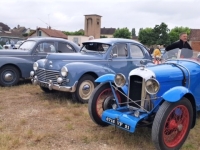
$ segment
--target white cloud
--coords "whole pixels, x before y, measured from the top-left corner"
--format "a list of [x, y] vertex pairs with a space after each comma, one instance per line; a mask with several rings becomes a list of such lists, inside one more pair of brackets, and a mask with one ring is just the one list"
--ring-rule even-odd
[[84, 15], [89, 14], [97, 14], [102, 16], [102, 27], [112, 27], [117, 28], [128, 27], [129, 29], [136, 28], [136, 32], [140, 28], [151, 27], [153, 28], [156, 24], [160, 24], [161, 22], [165, 22], [170, 29], [176, 26], [186, 26], [190, 28], [200, 28], [200, 11], [197, 0], [150, 0], [117, 0], [113, 1], [105, 0], [42, 0], [0, 0], [0, 21], [6, 24], [12, 28], [18, 25], [24, 26], [28, 28], [45, 27], [49, 24], [54, 28], [59, 30], [70, 31], [74, 31], [84, 28]]

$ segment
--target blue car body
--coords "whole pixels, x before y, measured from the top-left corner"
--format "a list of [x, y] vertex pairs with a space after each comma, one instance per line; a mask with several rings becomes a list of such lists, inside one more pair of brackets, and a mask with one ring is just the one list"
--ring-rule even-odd
[[[131, 71], [128, 77], [128, 83], [118, 88], [116, 79], [117, 75], [109, 74], [102, 76], [94, 81], [101, 84], [94, 91], [89, 102], [89, 113], [94, 122], [104, 127], [105, 123], [115, 126], [132, 133], [135, 132], [136, 127], [143, 126], [153, 125], [152, 130], [152, 134], [153, 140], [156, 144], [157, 149], [167, 149], [181, 147], [189, 132], [189, 129], [194, 127], [196, 120], [196, 111], [200, 111], [200, 60], [197, 56], [197, 52], [185, 49], [189, 53], [193, 52], [193, 55], [185, 58], [180, 56], [175, 59], [173, 58], [167, 58], [164, 63], [158, 65], [142, 66]], [[102, 114], [97, 115], [95, 111], [98, 99], [102, 94], [94, 95], [97, 93], [101, 93], [107, 88], [106, 84], [109, 84], [113, 94], [112, 100], [116, 102], [108, 109], [104, 105], [108, 105], [107, 99], [106, 97], [102, 103]], [[151, 93], [147, 90], [150, 83], [146, 81], [154, 81], [154, 87], [160, 87], [156, 93]], [[173, 111], [175, 117], [167, 118], [161, 117], [172, 113]], [[174, 50], [175, 54], [184, 52], [184, 50]], [[123, 101], [116, 93], [120, 93], [124, 97]], [[165, 136], [172, 136], [166, 141], [163, 137]], [[101, 116], [102, 123], [97, 117], [97, 116]], [[161, 133], [162, 129], [168, 130], [163, 133]], [[161, 138], [164, 141], [156, 141]], [[150, 89], [154, 89], [152, 84]], [[158, 123], [158, 119], [163, 120]], [[185, 114], [186, 118], [182, 118]], [[174, 135], [169, 135], [174, 132]], [[185, 103], [189, 103], [186, 106]], [[168, 121], [169, 119], [169, 123], [165, 123]], [[171, 131], [168, 131], [171, 127]], [[178, 135], [180, 131], [181, 135]], [[162, 128], [158, 127], [162, 126]]]
[[[84, 42], [80, 53], [68, 54], [49, 54], [46, 59], [37, 61], [38, 66], [38, 70], [36, 70], [34, 74], [37, 78], [33, 77], [33, 83], [39, 84], [39, 85], [50, 89], [73, 93], [77, 91], [76, 89], [80, 90], [79, 86], [82, 82], [83, 77], [88, 76], [94, 80], [98, 77], [102, 75], [110, 73], [113, 74], [117, 73], [122, 72], [127, 76], [130, 71], [131, 70], [139, 66], [142, 59], [145, 64], [151, 63], [151, 57], [145, 47], [140, 43], [136, 41], [132, 40], [125, 39], [107, 38], [102, 39], [97, 39], [86, 42]], [[68, 72], [66, 77], [62, 77], [61, 70], [63, 67], [67, 68]], [[88, 96], [84, 98], [79, 98], [79, 102], [88, 102], [89, 93]], [[99, 45], [103, 45], [104, 49], [103, 51], [98, 51], [97, 46]], [[83, 85], [84, 89], [88, 87], [93, 87], [93, 85], [88, 83], [88, 84]], [[57, 83], [58, 77], [63, 83]], [[50, 76], [50, 74], [54, 74], [54, 76]], [[137, 57], [137, 50], [139, 55]], [[79, 95], [81, 93], [75, 93]], [[48, 82], [52, 81], [52, 83]], [[112, 54], [115, 53], [115, 55]]]
[[[60, 50], [61, 45], [68, 45], [71, 49], [72, 50], [67, 52], [78, 52], [80, 51], [80, 47], [76, 44], [70, 41], [64, 39], [56, 38], [41, 38], [37, 37], [35, 38], [30, 38], [28, 39], [20, 45], [18, 49], [4, 49], [0, 51], [0, 85], [5, 86], [12, 86], [18, 83], [19, 78], [25, 79], [30, 77], [30, 72], [32, 68], [34, 62], [40, 59], [46, 58], [47, 54], [50, 53], [61, 53], [65, 51]], [[50, 49], [51, 47], [49, 46], [53, 46], [54, 49]]]

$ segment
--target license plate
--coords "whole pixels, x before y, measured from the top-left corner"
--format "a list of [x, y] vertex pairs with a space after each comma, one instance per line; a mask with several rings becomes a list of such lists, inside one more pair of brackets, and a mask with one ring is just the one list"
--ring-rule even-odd
[[40, 86], [43, 87], [48, 88], [49, 87], [47, 83], [40, 82]]
[[127, 129], [125, 130], [130, 130], [130, 126], [115, 119], [114, 119], [107, 117], [106, 116], [106, 121], [111, 123], [122, 128]]

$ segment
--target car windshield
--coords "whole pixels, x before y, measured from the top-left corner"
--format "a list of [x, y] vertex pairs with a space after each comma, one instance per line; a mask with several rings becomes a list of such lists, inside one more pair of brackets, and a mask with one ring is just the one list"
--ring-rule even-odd
[[30, 50], [35, 46], [36, 42], [34, 41], [24, 41], [26, 42], [22, 43], [18, 49], [26, 50]]
[[105, 53], [108, 49], [110, 46], [109, 44], [97, 43], [84, 43], [82, 49], [81, 47], [81, 52], [87, 53], [88, 52], [92, 52]]
[[186, 49], [172, 49], [174, 50], [166, 51], [164, 54], [162, 58], [163, 63], [164, 62], [169, 60], [173, 60], [186, 59], [194, 61], [196, 61], [200, 62], [200, 52], [196, 50]]

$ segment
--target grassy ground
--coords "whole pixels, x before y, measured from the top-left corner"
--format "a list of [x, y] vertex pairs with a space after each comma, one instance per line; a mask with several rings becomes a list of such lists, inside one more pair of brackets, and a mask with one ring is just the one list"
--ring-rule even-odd
[[[116, 130], [111, 126], [103, 128], [93, 123], [89, 116], [87, 108], [87, 104], [75, 104], [71, 102], [69, 94], [56, 92], [52, 94], [43, 93], [38, 86], [34, 86], [29, 83], [22, 83], [18, 86], [6, 88], [0, 87], [0, 150], [10, 150], [14, 149], [25, 150], [53, 150], [51, 149], [59, 150], [114, 150], [118, 149], [129, 150], [153, 150], [154, 147], [151, 141], [151, 128], [140, 128], [133, 134], [117, 129]], [[200, 149], [200, 131], [199, 119], [197, 119], [197, 124], [194, 129], [192, 129], [187, 140], [182, 148], [184, 150], [195, 150]]]

